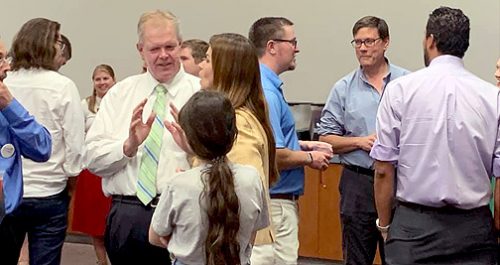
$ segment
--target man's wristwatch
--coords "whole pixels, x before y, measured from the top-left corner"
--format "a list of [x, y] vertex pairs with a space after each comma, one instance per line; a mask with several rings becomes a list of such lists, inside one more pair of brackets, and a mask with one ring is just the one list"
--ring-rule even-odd
[[312, 152], [307, 152], [308, 156], [308, 158], [307, 165], [311, 165], [313, 162], [313, 157], [311, 153]]
[[380, 226], [379, 224], [379, 220], [377, 217], [376, 222], [376, 226], [379, 231], [383, 233], [387, 233], [390, 226], [390, 224], [389, 224], [386, 226]]

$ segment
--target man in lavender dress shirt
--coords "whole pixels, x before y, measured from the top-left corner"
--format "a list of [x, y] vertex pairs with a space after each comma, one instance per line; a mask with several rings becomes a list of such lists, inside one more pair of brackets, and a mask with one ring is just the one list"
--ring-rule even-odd
[[[462, 59], [469, 45], [469, 19], [458, 9], [442, 7], [431, 12], [428, 20], [424, 42], [424, 55], [426, 68], [393, 81], [387, 86], [378, 111], [376, 124], [377, 138], [370, 154], [375, 160], [375, 197], [378, 215], [377, 226], [386, 239], [385, 251], [387, 264], [496, 264], [496, 254], [497, 240], [494, 234], [494, 223], [487, 204], [491, 196], [490, 175], [500, 176], [500, 138], [499, 134], [500, 108], [499, 90], [494, 86], [480, 79], [465, 69]], [[394, 196], [394, 178], [397, 182], [396, 200], [397, 204], [394, 216], [391, 221], [391, 206]], [[499, 189], [498, 184], [495, 193], [495, 210], [499, 209]], [[397, 165], [397, 177], [394, 176], [394, 165]]]

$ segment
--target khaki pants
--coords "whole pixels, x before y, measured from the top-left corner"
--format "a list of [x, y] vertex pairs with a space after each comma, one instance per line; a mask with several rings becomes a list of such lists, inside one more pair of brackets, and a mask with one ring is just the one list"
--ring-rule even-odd
[[277, 199], [271, 199], [271, 210], [273, 226], [275, 227], [276, 240], [273, 244], [269, 244], [254, 246], [252, 252], [251, 261], [251, 265], [297, 265], [299, 244], [298, 237], [298, 225], [299, 221], [298, 212], [298, 202], [289, 200]]

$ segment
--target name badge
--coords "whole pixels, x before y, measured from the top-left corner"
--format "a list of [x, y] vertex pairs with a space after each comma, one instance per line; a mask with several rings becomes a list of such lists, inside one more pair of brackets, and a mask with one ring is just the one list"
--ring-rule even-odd
[[15, 147], [11, 144], [10, 143], [2, 146], [0, 150], [0, 153], [3, 158], [9, 158], [13, 156], [15, 151]]

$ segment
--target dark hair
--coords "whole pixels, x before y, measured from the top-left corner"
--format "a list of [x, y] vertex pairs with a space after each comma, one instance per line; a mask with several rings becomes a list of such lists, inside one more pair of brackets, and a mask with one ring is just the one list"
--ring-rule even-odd
[[[105, 64], [101, 64], [97, 66], [96, 66], [93, 72], [92, 77], [92, 81], [98, 71], [103, 71], [107, 73], [111, 76], [114, 81], [115, 79], [115, 74], [113, 68], [109, 65]], [[93, 113], [97, 113], [95, 111], [95, 107], [97, 95], [97, 92], [95, 88], [93, 88], [93, 92], [91, 96], [87, 97], [86, 99], [89, 111]]]
[[261, 83], [260, 71], [258, 59], [254, 47], [250, 41], [242, 35], [231, 33], [213, 35], [209, 40], [212, 51], [211, 58], [213, 73], [213, 89], [223, 92], [229, 99], [235, 109], [243, 107], [247, 109], [257, 118], [264, 130], [267, 138], [269, 157], [269, 187], [277, 180], [279, 174], [277, 170], [275, 159], [276, 147], [273, 132], [269, 121], [268, 108]]
[[469, 46], [470, 25], [469, 18], [459, 9], [455, 9], [448, 7], [441, 7], [434, 10], [429, 16], [426, 28], [426, 37], [432, 35], [434, 40], [435, 40], [437, 49], [440, 53], [452, 55], [462, 58]]
[[72, 48], [71, 44], [69, 40], [65, 35], [61, 34], [62, 43], [65, 45], [62, 56], [68, 61], [72, 58]]
[[249, 38], [255, 47], [258, 57], [262, 57], [265, 52], [267, 44], [269, 40], [282, 38], [284, 33], [283, 28], [285, 26], [291, 26], [294, 24], [286, 18], [282, 17], [265, 17], [259, 19], [255, 22], [254, 22], [249, 31]]
[[202, 40], [196, 39], [192, 39], [184, 41], [183, 41], [181, 45], [181, 48], [190, 48], [191, 50], [192, 57], [193, 57], [196, 64], [198, 64], [206, 58], [206, 53], [209, 47], [208, 43]]
[[357, 21], [354, 25], [352, 31], [353, 36], [355, 36], [359, 29], [367, 27], [370, 28], [376, 28], [378, 31], [379, 37], [384, 40], [388, 37], [389, 37], [389, 29], [387, 24], [385, 20], [374, 16], [365, 16]]
[[239, 216], [240, 205], [235, 189], [233, 174], [229, 166], [226, 155], [231, 149], [237, 133], [235, 112], [230, 101], [222, 93], [211, 91], [199, 91], [192, 96], [180, 111], [179, 116], [179, 123], [185, 132], [189, 143], [194, 153], [200, 158], [207, 161], [209, 165], [202, 175], [202, 180], [204, 184], [204, 191], [200, 197], [200, 201], [203, 199], [207, 201], [207, 208], [206, 213], [209, 221], [208, 232], [205, 242], [205, 256], [207, 265], [233, 264], [240, 265], [240, 247], [238, 239], [238, 232], [240, 227]]
[[12, 68], [13, 71], [21, 69], [40, 68], [50, 70], [57, 70], [55, 59], [57, 53], [55, 45], [58, 38], [58, 34], [60, 27], [60, 23], [43, 18], [36, 18], [30, 20], [23, 25], [15, 37], [12, 46], [12, 53], [13, 57]]

